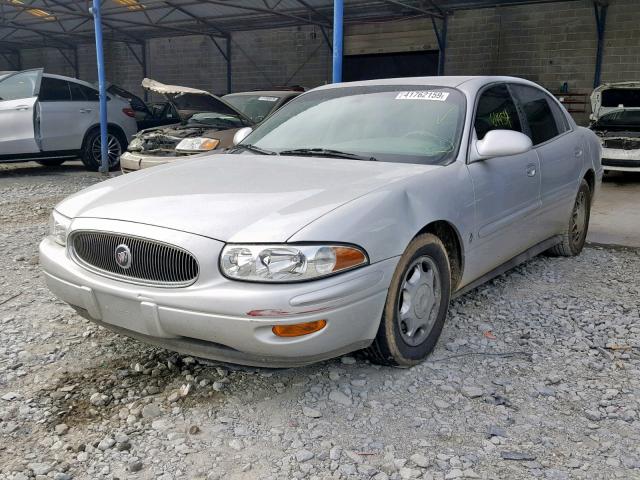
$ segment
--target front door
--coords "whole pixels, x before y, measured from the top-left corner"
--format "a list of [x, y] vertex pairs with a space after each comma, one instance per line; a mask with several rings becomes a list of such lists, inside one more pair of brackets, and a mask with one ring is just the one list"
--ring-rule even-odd
[[[475, 200], [475, 228], [471, 245], [473, 251], [472, 260], [468, 266], [472, 269], [471, 278], [477, 278], [499, 266], [539, 242], [536, 227], [536, 218], [540, 208], [540, 180], [538, 155], [531, 150], [522, 154], [485, 159], [467, 165], [473, 184]], [[496, 129], [508, 129], [522, 132], [521, 119], [506, 85], [498, 84], [483, 91], [479, 99], [474, 120], [475, 134], [476, 139], [482, 139], [488, 131]]]
[[0, 79], [0, 156], [36, 153], [40, 151], [37, 135], [38, 131], [38, 118], [36, 110], [37, 97], [43, 69], [35, 69], [12, 74]]

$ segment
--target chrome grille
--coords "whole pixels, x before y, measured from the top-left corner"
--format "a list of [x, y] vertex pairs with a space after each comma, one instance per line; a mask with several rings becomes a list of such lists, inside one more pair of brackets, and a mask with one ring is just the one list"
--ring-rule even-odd
[[[178, 247], [153, 240], [121, 234], [91, 231], [81, 231], [72, 233], [69, 243], [72, 256], [82, 266], [104, 276], [146, 285], [172, 287], [180, 287], [187, 286], [195, 282], [199, 273], [199, 267], [196, 260], [192, 254]], [[131, 262], [128, 268], [121, 267], [116, 260], [116, 249], [122, 245], [126, 245], [130, 252]]]

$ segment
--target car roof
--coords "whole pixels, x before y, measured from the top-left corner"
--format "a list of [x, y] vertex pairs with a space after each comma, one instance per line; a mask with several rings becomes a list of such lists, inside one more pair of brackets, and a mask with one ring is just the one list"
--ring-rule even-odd
[[516, 77], [504, 76], [426, 76], [424, 77], [408, 77], [370, 80], [351, 82], [345, 82], [337, 84], [330, 84], [318, 87], [314, 90], [360, 86], [383, 86], [387, 85], [391, 86], [396, 85], [434, 86], [456, 88], [469, 92], [478, 89], [487, 84], [499, 82], [521, 83], [531, 85], [540, 88], [540, 86], [528, 80]]
[[47, 73], [43, 73], [43, 77], [52, 78], [69, 81], [72, 82], [80, 84], [91, 88], [95, 90], [97, 89], [96, 86], [90, 83], [76, 78], [65, 76]]

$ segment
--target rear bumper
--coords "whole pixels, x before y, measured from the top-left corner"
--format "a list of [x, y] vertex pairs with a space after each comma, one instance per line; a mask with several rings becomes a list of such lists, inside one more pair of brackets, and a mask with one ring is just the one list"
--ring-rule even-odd
[[[47, 238], [40, 245], [40, 259], [47, 285], [57, 297], [73, 306], [84, 317], [119, 333], [178, 352], [221, 361], [257, 366], [280, 367], [303, 365], [323, 360], [367, 346], [375, 338], [386, 299], [388, 286], [397, 262], [397, 257], [331, 278], [297, 284], [266, 285], [231, 281], [204, 268], [201, 276], [193, 286], [182, 288], [163, 288], [135, 285], [100, 276], [77, 265], [68, 255], [66, 249]], [[328, 321], [325, 328], [313, 334], [292, 338], [276, 337], [271, 330], [274, 325], [306, 322], [321, 319]], [[216, 241], [199, 238], [202, 248], [218, 252], [220, 247]]]

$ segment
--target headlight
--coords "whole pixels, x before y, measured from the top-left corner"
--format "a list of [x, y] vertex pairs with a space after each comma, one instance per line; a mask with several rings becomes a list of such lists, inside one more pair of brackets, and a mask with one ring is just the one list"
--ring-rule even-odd
[[342, 245], [299, 245], [293, 244], [271, 245], [245, 245], [231, 244], [225, 246], [220, 256], [220, 268], [223, 274], [232, 279], [256, 282], [296, 282], [329, 276], [335, 274], [368, 264], [367, 254], [359, 247]]
[[53, 211], [50, 218], [50, 228], [49, 235], [53, 238], [55, 242], [63, 246], [66, 245], [68, 230], [70, 226], [71, 219], [67, 217], [54, 210]]
[[193, 153], [198, 152], [209, 151], [214, 149], [218, 146], [220, 142], [218, 139], [214, 139], [201, 137], [196, 137], [194, 138], [186, 138], [179, 142], [176, 148], [176, 152], [189, 153]]

